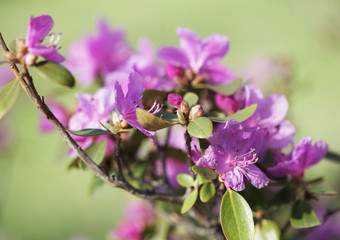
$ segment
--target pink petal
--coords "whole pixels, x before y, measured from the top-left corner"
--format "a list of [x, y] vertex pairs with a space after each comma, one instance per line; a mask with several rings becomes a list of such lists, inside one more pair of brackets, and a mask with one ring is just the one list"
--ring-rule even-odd
[[31, 47], [37, 44], [40, 44], [43, 40], [49, 33], [53, 27], [54, 25], [53, 19], [48, 15], [41, 15], [43, 16], [36, 17], [30, 16], [27, 32], [25, 43], [27, 46]]

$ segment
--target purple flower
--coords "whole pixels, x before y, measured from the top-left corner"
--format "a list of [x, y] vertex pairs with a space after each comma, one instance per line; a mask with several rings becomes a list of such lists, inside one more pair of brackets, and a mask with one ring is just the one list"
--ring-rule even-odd
[[[98, 121], [110, 121], [110, 114], [114, 109], [116, 105], [114, 96], [113, 91], [106, 88], [101, 88], [93, 95], [85, 93], [77, 95], [78, 99], [78, 103], [77, 112], [73, 115], [71, 117], [68, 123], [68, 130], [74, 131], [91, 128], [104, 129]], [[108, 145], [107, 146], [106, 154], [110, 154], [113, 150], [112, 141], [107, 135], [96, 138], [92, 137], [73, 136], [80, 146], [84, 149], [88, 148], [92, 144], [103, 140], [107, 140]], [[70, 149], [69, 155], [75, 158], [75, 153]]]
[[185, 70], [192, 70], [194, 74], [206, 77], [206, 82], [214, 84], [226, 84], [236, 79], [236, 75], [226, 67], [219, 63], [219, 62], [227, 53], [229, 49], [229, 39], [225, 36], [214, 34], [202, 40], [200, 38], [196, 33], [188, 29], [177, 27], [177, 34], [180, 39], [180, 48], [174, 47], [163, 47], [158, 51], [158, 55], [162, 60], [166, 62], [166, 70], [170, 78], [175, 76], [180, 77], [179, 73], [183, 74]]
[[143, 80], [141, 76], [136, 72], [131, 72], [128, 78], [127, 84], [126, 88], [125, 85], [118, 80], [115, 84], [115, 92], [116, 106], [119, 113], [123, 119], [130, 125], [135, 128], [136, 128], [150, 138], [155, 143], [154, 139], [152, 138], [155, 133], [154, 131], [150, 131], [146, 130], [141, 126], [137, 120], [136, 107], [143, 108], [142, 100], [143, 90], [144, 92], [143, 84]]
[[32, 15], [29, 20], [29, 21], [25, 43], [28, 53], [24, 56], [26, 64], [30, 65], [34, 64], [34, 62], [37, 56], [43, 56], [46, 60], [55, 62], [59, 63], [65, 61], [64, 57], [58, 53], [58, 48], [57, 50], [56, 45], [60, 38], [61, 34], [59, 34], [53, 43], [54, 38], [54, 34], [52, 32], [50, 42], [46, 45], [42, 44], [43, 41], [47, 36], [53, 27], [54, 23], [52, 19], [49, 15], [43, 15], [35, 18]]
[[287, 120], [285, 120], [288, 110], [288, 102], [285, 96], [281, 94], [272, 94], [265, 98], [262, 93], [261, 90], [252, 85], [246, 85], [245, 88], [245, 107], [249, 106], [253, 104], [257, 104], [257, 108], [254, 114], [248, 119], [244, 123], [242, 123], [252, 127], [256, 126], [260, 126], [264, 134], [265, 146], [275, 149], [281, 148], [285, 147], [293, 141], [295, 137], [295, 129], [293, 125]]
[[255, 164], [257, 160], [256, 151], [262, 147], [263, 137], [261, 131], [258, 127], [252, 128], [245, 128], [235, 120], [229, 120], [223, 129], [216, 129], [208, 140], [211, 144], [206, 150], [204, 154], [196, 163], [196, 165], [207, 167], [214, 170], [219, 175], [221, 180], [223, 180], [226, 187], [234, 189], [236, 191], [241, 191], [245, 189], [244, 176], [248, 179], [251, 184], [257, 188], [263, 188], [270, 181], [267, 177]]
[[1, 65], [0, 68], [0, 89], [9, 81], [15, 78], [15, 77], [14, 73], [13, 73], [8, 65]]
[[119, 224], [117, 228], [111, 230], [110, 232], [112, 237], [116, 238], [120, 240], [142, 240], [143, 236], [143, 233], [147, 226], [151, 225], [155, 222], [156, 218], [155, 214], [151, 206], [144, 202], [134, 202], [126, 206], [123, 213], [125, 217]]
[[[183, 173], [189, 174], [188, 166], [186, 162], [182, 162], [171, 158], [167, 158], [166, 161], [166, 175], [169, 183], [174, 189], [178, 189], [180, 186], [177, 181], [177, 175]], [[156, 172], [157, 176], [162, 176], [163, 173], [162, 168], [161, 162], [159, 159], [156, 163]]]
[[280, 152], [275, 154], [274, 159], [276, 162], [275, 166], [267, 169], [269, 174], [273, 176], [280, 177], [288, 175], [288, 174], [294, 177], [302, 177], [305, 169], [317, 163], [324, 158], [328, 151], [328, 144], [323, 141], [318, 141], [313, 144], [311, 137], [305, 137], [299, 141], [291, 153], [287, 155], [285, 155]]
[[110, 29], [104, 19], [99, 19], [97, 25], [98, 31], [95, 36], [86, 35], [78, 41], [73, 43], [69, 49], [69, 59], [66, 65], [69, 70], [76, 75], [81, 85], [88, 85], [93, 82], [98, 76], [102, 77], [113, 71], [124, 69], [127, 62], [131, 54], [131, 50], [127, 43], [124, 31]]
[[116, 105], [115, 97], [112, 91], [106, 88], [101, 88], [93, 95], [85, 93], [77, 95], [78, 103], [77, 112], [70, 118], [69, 123], [69, 130], [74, 131], [91, 128], [104, 129], [98, 121], [110, 121], [110, 114], [114, 109]]
[[[49, 98], [47, 102], [48, 105], [50, 109], [54, 114], [56, 117], [64, 127], [67, 127], [68, 119], [69, 119], [69, 115], [65, 108], [59, 103], [55, 100], [51, 98]], [[54, 130], [54, 128], [52, 124], [48, 121], [46, 117], [41, 114], [40, 118], [40, 122], [39, 127], [40, 131], [45, 133]]]

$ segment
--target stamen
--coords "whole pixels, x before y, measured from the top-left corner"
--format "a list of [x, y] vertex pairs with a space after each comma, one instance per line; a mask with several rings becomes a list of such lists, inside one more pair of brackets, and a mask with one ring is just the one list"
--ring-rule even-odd
[[153, 115], [158, 113], [160, 110], [161, 112], [161, 110], [163, 106], [163, 104], [161, 105], [155, 100], [152, 106], [148, 111], [149, 113], [153, 114]]
[[256, 163], [258, 159], [256, 154], [255, 149], [251, 148], [250, 151], [244, 154], [238, 155], [237, 154], [233, 160], [231, 160], [230, 165], [234, 167], [238, 166], [240, 167], [244, 167], [250, 164], [252, 164]]
[[51, 33], [47, 36], [50, 36], [50, 39], [48, 43], [46, 44], [48, 45], [52, 44], [55, 36], [55, 33]]
[[53, 46], [57, 46], [56, 45], [59, 41], [62, 35], [62, 32], [59, 32], [57, 37], [53, 44]]

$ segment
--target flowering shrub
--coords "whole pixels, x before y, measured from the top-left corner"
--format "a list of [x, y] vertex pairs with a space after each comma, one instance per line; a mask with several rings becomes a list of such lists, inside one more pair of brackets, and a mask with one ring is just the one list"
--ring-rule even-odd
[[[26, 39], [17, 39], [15, 49], [10, 51], [1, 35], [1, 44], [4, 56], [17, 78], [6, 83], [0, 91], [0, 118], [13, 105], [20, 85], [45, 117], [41, 121], [40, 128], [43, 133], [55, 128], [70, 147], [71, 168], [89, 169], [95, 173], [96, 179], [93, 189], [104, 183], [127, 191], [150, 202], [129, 206], [124, 221], [111, 232], [112, 237], [125, 240], [149, 239], [161, 236], [172, 239], [279, 239], [285, 235], [290, 226], [294, 229], [309, 228], [319, 226], [321, 221], [314, 212], [309, 202], [321, 195], [335, 195], [334, 191], [304, 179], [304, 170], [320, 162], [328, 153], [328, 144], [323, 141], [314, 141], [309, 137], [304, 137], [294, 146], [296, 128], [286, 119], [289, 103], [283, 94], [264, 95], [261, 89], [244, 80], [220, 62], [229, 50], [229, 39], [225, 36], [214, 34], [202, 40], [196, 33], [178, 26], [179, 47], [162, 47], [155, 53], [149, 39], [141, 39], [138, 49], [134, 50], [127, 42], [123, 31], [111, 29], [104, 19], [99, 20], [97, 33], [92, 36], [87, 35], [72, 44], [69, 50], [69, 57], [63, 65], [65, 58], [59, 54], [57, 46], [61, 33], [54, 41], [54, 34], [50, 34], [51, 40], [46, 44], [42, 43], [54, 26], [51, 16], [44, 15], [37, 17], [30, 17]], [[78, 103], [72, 114], [54, 99], [45, 101], [36, 90], [30, 68], [34, 68], [45, 78], [67, 87], [74, 87], [76, 78], [81, 85], [95, 84], [99, 87], [94, 94], [86, 93], [77, 94]], [[286, 207], [291, 206], [291, 214], [284, 224], [277, 222], [277, 209]], [[296, 230], [291, 233], [296, 239], [305, 237], [306, 232]], [[327, 226], [314, 231], [322, 232], [332, 222], [327, 220]], [[23, 70], [19, 72], [15, 64], [20, 64]], [[332, 152], [331, 157], [339, 157]]]

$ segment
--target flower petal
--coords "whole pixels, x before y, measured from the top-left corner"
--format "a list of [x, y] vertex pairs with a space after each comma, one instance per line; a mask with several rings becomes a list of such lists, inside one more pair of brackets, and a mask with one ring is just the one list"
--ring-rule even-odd
[[187, 57], [183, 51], [182, 50], [175, 47], [164, 47], [160, 49], [159, 48], [158, 54], [157, 52], [158, 57], [167, 63], [172, 64], [170, 65], [180, 66], [186, 69], [187, 68], [189, 68], [189, 61]]
[[40, 45], [40, 44], [43, 40], [49, 33], [53, 27], [54, 25], [53, 19], [48, 15], [43, 15], [36, 17], [30, 16], [27, 32], [25, 43], [28, 47], [32, 47], [36, 45]]
[[253, 165], [248, 165], [245, 167], [240, 169], [252, 185], [259, 189], [263, 188], [264, 187], [268, 184], [269, 180], [269, 179], [257, 166]]
[[39, 55], [43, 57], [48, 61], [52, 61], [58, 63], [64, 62], [65, 60], [65, 59], [62, 55], [58, 53], [57, 49], [53, 48], [54, 47], [49, 47], [42, 45], [37, 45], [39, 46], [34, 46], [36, 47], [29, 48], [29, 52], [33, 53], [34, 54]]

